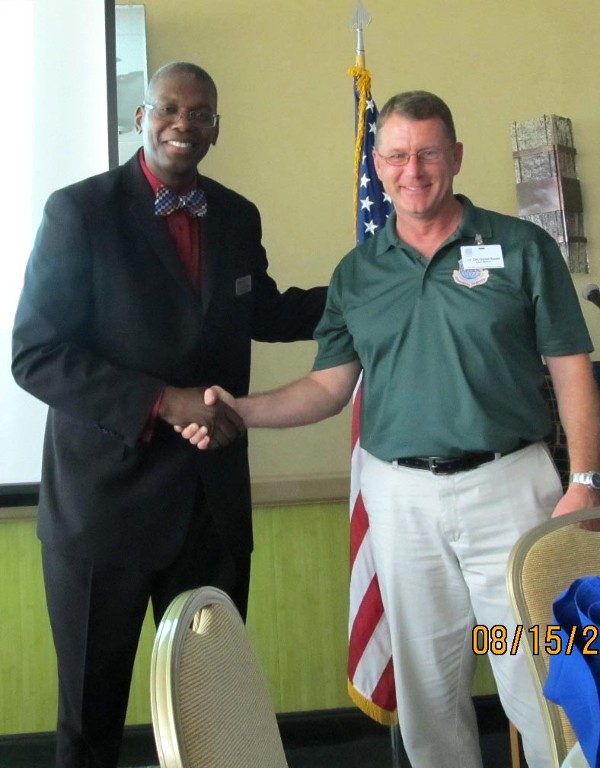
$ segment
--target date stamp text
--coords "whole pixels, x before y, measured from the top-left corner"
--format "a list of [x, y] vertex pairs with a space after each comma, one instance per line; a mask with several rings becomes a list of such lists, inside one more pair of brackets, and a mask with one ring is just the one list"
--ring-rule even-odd
[[524, 634], [528, 634], [527, 640], [530, 644], [533, 655], [539, 655], [540, 651], [552, 655], [562, 654], [571, 655], [575, 642], [583, 655], [598, 655], [598, 649], [592, 646], [598, 638], [599, 632], [595, 625], [589, 625], [582, 627], [573, 626], [562, 634], [560, 625], [550, 625], [546, 626], [536, 625], [526, 628], [522, 625], [517, 625], [509, 631], [505, 625], [494, 625], [490, 627], [483, 625], [476, 625], [472, 631], [472, 651], [477, 655], [484, 655], [488, 653], [495, 655], [516, 654]]

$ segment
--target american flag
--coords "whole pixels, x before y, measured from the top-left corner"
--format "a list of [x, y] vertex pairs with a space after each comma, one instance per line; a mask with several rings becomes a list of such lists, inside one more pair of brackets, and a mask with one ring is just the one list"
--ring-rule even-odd
[[[360, 412], [363, 386], [359, 381], [354, 399], [352, 419], [352, 455], [350, 505], [350, 586], [348, 684], [349, 696], [364, 713], [383, 724], [392, 725], [397, 722], [396, 701], [389, 629], [383, 608], [379, 586], [372, 555], [368, 519], [359, 484], [363, 455], [360, 445]], [[355, 162], [354, 166], [356, 241], [361, 243], [381, 229], [392, 210], [391, 200], [384, 191], [376, 174], [372, 157], [375, 133], [375, 125], [378, 113], [370, 92], [370, 73], [362, 67], [356, 66], [349, 71], [354, 79], [356, 130]]]

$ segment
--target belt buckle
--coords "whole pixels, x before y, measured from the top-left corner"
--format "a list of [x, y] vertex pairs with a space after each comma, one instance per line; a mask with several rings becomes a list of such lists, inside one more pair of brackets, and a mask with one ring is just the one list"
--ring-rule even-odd
[[429, 469], [433, 475], [438, 474], [443, 472], [442, 467], [437, 464], [438, 460], [439, 462], [440, 457], [428, 457]]

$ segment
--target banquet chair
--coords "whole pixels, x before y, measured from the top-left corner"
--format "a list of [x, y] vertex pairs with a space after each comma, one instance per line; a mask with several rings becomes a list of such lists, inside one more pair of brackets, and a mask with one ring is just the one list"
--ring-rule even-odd
[[251, 646], [245, 625], [231, 599], [223, 591], [210, 587], [203, 587], [180, 594], [168, 608], [158, 628], [153, 648], [151, 663], [151, 704], [153, 728], [161, 768], [286, 768], [287, 764], [271, 699], [262, 670]]
[[[577, 740], [564, 710], [543, 696], [543, 687], [547, 677], [550, 657], [546, 650], [554, 645], [546, 643], [546, 627], [555, 624], [552, 607], [554, 600], [579, 577], [600, 575], [600, 507], [595, 507], [548, 520], [523, 535], [514, 546], [509, 559], [507, 573], [507, 587], [518, 625], [523, 627], [521, 637], [535, 682], [542, 714], [548, 735], [555, 768], [559, 767]], [[580, 524], [590, 521], [587, 528]], [[598, 530], [588, 530], [591, 525]]]

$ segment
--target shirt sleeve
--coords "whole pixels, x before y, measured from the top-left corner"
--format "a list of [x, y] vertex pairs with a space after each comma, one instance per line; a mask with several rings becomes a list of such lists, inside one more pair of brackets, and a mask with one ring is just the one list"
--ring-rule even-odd
[[142, 442], [146, 442], [147, 443], [151, 441], [154, 433], [154, 431], [158, 417], [160, 407], [164, 392], [164, 388], [156, 398], [143, 430], [141, 437]]
[[536, 338], [538, 351], [545, 356], [558, 356], [593, 352], [593, 346], [570, 273], [556, 241], [541, 229], [535, 238], [528, 244], [526, 258], [531, 267], [530, 276], [532, 298], [535, 310]]
[[342, 281], [342, 273], [339, 265], [334, 273], [328, 290], [325, 310], [315, 331], [315, 339], [318, 344], [318, 351], [312, 370], [321, 370], [338, 366], [358, 359], [354, 344], [353, 338], [348, 328], [344, 312], [342, 297], [343, 293], [341, 285]]

